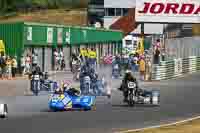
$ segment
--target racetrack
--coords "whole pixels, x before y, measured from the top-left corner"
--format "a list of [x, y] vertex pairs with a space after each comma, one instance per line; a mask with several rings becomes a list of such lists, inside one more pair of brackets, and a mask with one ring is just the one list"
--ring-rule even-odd
[[[200, 77], [200, 73], [196, 73], [182, 78], [159, 82], [150, 83], [146, 83], [142, 84], [142, 86], [149, 89], [153, 88], [160, 89], [161, 93], [161, 107], [139, 106], [139, 105], [133, 108], [125, 106], [122, 102], [122, 97], [120, 92], [113, 91], [112, 96], [112, 100], [110, 101], [106, 98], [101, 97], [97, 99], [97, 110], [95, 111], [82, 112], [78, 111], [70, 112], [48, 112], [48, 105], [47, 107], [48, 96], [42, 95], [37, 97], [33, 96], [2, 97], [1, 96], [1, 101], [8, 103], [9, 107], [9, 118], [4, 120], [0, 120], [0, 131], [3, 133], [60, 133], [106, 133], [113, 132], [121, 130], [129, 129], [146, 127], [178, 120], [198, 115], [200, 114], [200, 104], [199, 100], [200, 94], [200, 85], [199, 81]], [[114, 80], [112, 83], [114, 89], [120, 84], [119, 80]]]

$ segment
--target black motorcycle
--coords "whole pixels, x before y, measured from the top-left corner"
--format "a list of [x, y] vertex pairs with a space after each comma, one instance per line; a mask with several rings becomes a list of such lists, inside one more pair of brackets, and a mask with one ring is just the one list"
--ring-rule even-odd
[[40, 75], [39, 74], [35, 74], [31, 76], [31, 90], [37, 97], [38, 95], [38, 94], [40, 90], [40, 82], [41, 84], [40, 79]]
[[137, 87], [135, 82], [128, 81], [127, 83], [128, 95], [128, 105], [130, 106], [134, 106], [135, 105], [136, 95], [136, 87]]
[[[142, 89], [138, 88], [136, 83], [134, 82], [127, 81], [126, 85], [125, 83], [123, 87], [124, 89], [124, 86], [127, 90], [128, 97], [127, 101], [124, 102], [127, 102], [129, 106], [134, 106], [136, 104], [144, 104], [158, 106], [160, 105], [160, 92], [157, 90], [150, 90], [152, 91], [148, 90], [149, 91]], [[122, 87], [120, 87], [119, 90], [122, 91]]]

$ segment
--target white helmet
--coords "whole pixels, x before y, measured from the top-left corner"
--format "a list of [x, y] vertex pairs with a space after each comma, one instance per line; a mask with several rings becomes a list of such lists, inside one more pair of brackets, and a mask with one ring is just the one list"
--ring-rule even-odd
[[126, 73], [131, 73], [131, 70], [126, 70], [125, 74]]

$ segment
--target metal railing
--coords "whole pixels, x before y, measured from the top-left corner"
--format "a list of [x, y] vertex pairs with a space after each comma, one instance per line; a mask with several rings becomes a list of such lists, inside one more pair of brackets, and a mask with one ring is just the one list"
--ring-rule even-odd
[[162, 80], [169, 79], [173, 78], [178, 77], [184, 74], [196, 72], [200, 70], [200, 57], [192, 56], [190, 57], [182, 59], [183, 58], [181, 58], [168, 61], [161, 61], [161, 62], [159, 65], [155, 65], [152, 67], [151, 80]]

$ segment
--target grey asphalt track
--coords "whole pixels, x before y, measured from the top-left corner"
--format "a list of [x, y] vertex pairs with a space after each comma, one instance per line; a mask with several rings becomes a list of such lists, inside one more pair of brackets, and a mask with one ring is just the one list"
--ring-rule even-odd
[[[48, 112], [48, 105], [47, 107], [48, 96], [42, 95], [37, 97], [33, 96], [2, 97], [0, 97], [0, 102], [4, 102], [8, 103], [9, 107], [9, 119], [0, 120], [0, 132], [5, 133], [107, 133], [114, 132], [122, 130], [151, 126], [163, 123], [166, 123], [177, 120], [181, 120], [187, 118], [198, 115], [200, 114], [200, 103], [199, 99], [200, 95], [200, 73], [196, 73], [182, 78], [159, 82], [149, 83], [142, 83], [142, 87], [149, 89], [159, 89], [161, 92], [161, 107], [155, 107], [145, 106], [139, 105], [133, 108], [129, 107], [122, 103], [122, 97], [120, 92], [113, 90], [111, 102], [106, 98], [101, 97], [97, 99], [97, 110], [95, 111], [82, 112], [78, 111], [70, 112]], [[119, 80], [113, 80], [112, 83], [114, 89], [120, 84]]]

